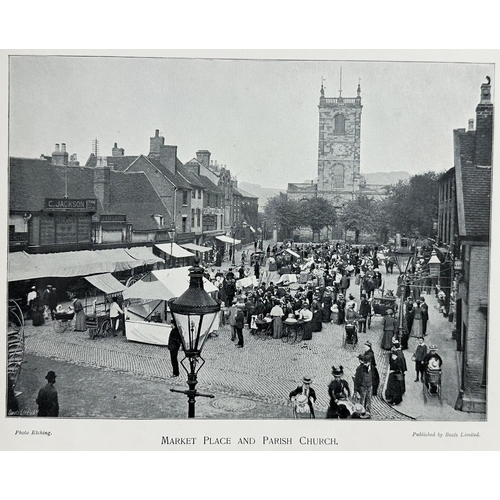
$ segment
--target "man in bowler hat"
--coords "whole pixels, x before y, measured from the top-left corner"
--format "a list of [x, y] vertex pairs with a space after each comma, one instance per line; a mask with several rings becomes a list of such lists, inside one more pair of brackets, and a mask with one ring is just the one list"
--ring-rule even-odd
[[57, 390], [53, 387], [56, 380], [56, 375], [54, 371], [49, 371], [46, 376], [47, 384], [39, 390], [38, 396], [36, 402], [38, 405], [38, 417], [57, 417], [59, 413], [58, 395]]

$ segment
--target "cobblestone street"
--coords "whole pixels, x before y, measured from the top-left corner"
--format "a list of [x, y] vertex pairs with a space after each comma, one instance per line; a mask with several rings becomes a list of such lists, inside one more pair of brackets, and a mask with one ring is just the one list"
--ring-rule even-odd
[[[327, 386], [331, 379], [331, 366], [343, 365], [346, 379], [352, 388], [352, 378], [358, 363], [357, 357], [365, 340], [371, 339], [376, 357], [381, 379], [379, 394], [382, 394], [387, 371], [387, 353], [380, 349], [381, 317], [375, 317], [368, 333], [360, 333], [358, 347], [343, 346], [344, 327], [332, 324], [324, 325], [322, 331], [313, 334], [313, 339], [303, 347], [304, 343], [288, 344], [279, 339], [253, 337], [246, 328], [244, 332], [245, 349], [236, 349], [231, 339], [228, 327], [220, 328], [218, 337], [209, 339], [203, 351], [203, 356], [206, 362], [198, 376], [198, 391], [212, 393], [217, 396], [210, 406], [216, 411], [220, 397], [238, 398], [258, 404], [282, 408], [278, 413], [269, 411], [270, 418], [281, 418], [291, 414], [287, 395], [300, 381], [303, 375], [311, 375], [318, 398], [316, 408], [320, 417], [324, 415], [328, 406]], [[166, 347], [129, 342], [122, 336], [91, 340], [86, 332], [67, 331], [61, 334], [54, 332], [50, 319], [43, 327], [34, 327], [28, 324], [26, 330], [26, 354], [95, 369], [117, 372], [143, 381], [160, 382], [167, 388], [186, 388], [184, 374], [181, 369], [181, 378], [170, 380], [171, 369], [169, 353]], [[407, 419], [411, 418], [391, 407], [379, 397], [375, 397], [372, 406], [373, 419]], [[387, 276], [386, 288], [395, 288], [396, 274]], [[86, 407], [94, 407], [92, 415], [99, 416], [97, 406], [90, 403]], [[226, 418], [235, 418], [234, 409], [230, 407]], [[350, 290], [359, 297], [359, 288], [352, 284]], [[252, 410], [242, 415], [254, 419]], [[24, 368], [18, 386], [23, 387]], [[166, 398], [175, 396], [167, 390]], [[224, 408], [222, 402], [219, 409]]]

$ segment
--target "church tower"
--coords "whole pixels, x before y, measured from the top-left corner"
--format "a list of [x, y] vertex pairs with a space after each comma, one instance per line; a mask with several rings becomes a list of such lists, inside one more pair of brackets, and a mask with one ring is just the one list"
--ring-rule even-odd
[[341, 207], [343, 203], [353, 199], [359, 194], [360, 174], [360, 139], [362, 106], [361, 101], [361, 89], [358, 83], [357, 97], [342, 97], [342, 73], [340, 73], [340, 82], [339, 97], [333, 98], [325, 97], [323, 82], [321, 86], [319, 105], [319, 132], [317, 196], [330, 200], [335, 207]]

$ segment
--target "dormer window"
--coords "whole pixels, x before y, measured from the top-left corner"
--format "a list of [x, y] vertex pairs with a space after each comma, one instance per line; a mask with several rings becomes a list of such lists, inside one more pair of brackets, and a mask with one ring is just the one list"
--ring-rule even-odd
[[163, 227], [164, 223], [164, 216], [160, 214], [155, 214], [154, 217], [156, 222], [159, 227]]

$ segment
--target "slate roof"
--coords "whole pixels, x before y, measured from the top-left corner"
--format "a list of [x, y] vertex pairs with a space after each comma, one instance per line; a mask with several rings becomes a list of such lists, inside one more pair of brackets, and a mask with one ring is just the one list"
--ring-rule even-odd
[[206, 176], [200, 175], [199, 178], [203, 183], [204, 184], [204, 188], [211, 194], [224, 195], [224, 192]]
[[65, 194], [65, 176], [67, 171], [68, 191], [68, 197], [75, 199], [95, 199], [96, 197], [93, 191], [93, 170], [85, 167], [63, 166], [52, 166], [47, 160], [10, 157], [10, 211], [28, 211], [35, 212], [44, 209], [45, 198], [63, 198]]
[[177, 187], [184, 189], [191, 190], [192, 188], [191, 184], [182, 177], [173, 173], [164, 165], [158, 160], [144, 156], [144, 158], [151, 162], [170, 182]]
[[[53, 166], [46, 160], [11, 157], [10, 162], [10, 211], [37, 212], [44, 208], [45, 198], [63, 198], [65, 194], [65, 176], [67, 171], [68, 191], [68, 197], [75, 199], [96, 199], [93, 189], [94, 169], [89, 167]], [[141, 172], [137, 173], [124, 173], [111, 170], [110, 175], [110, 205], [104, 213], [102, 205], [98, 202], [98, 213], [126, 215], [128, 222], [133, 224], [133, 230], [155, 230], [159, 227], [152, 215], [159, 214], [164, 215], [164, 225], [168, 227], [170, 223], [170, 215], [145, 174]]]
[[149, 230], [155, 230], [159, 228], [153, 216], [155, 214], [164, 216], [164, 226], [170, 227], [171, 218], [167, 210], [145, 174], [141, 172], [127, 173], [117, 172], [112, 170], [110, 181], [110, 203], [109, 208], [105, 213], [119, 214], [123, 214], [127, 216], [127, 222], [133, 224], [133, 229], [142, 231]]
[[456, 175], [461, 177], [462, 189], [461, 197], [457, 192], [457, 203], [463, 203], [463, 210], [465, 226], [465, 234], [460, 236], [489, 236], [490, 231], [491, 213], [491, 177], [492, 173], [491, 168], [485, 167], [479, 167], [475, 165], [474, 156], [476, 142], [475, 131], [467, 131], [460, 129], [453, 132], [458, 136], [459, 164], [455, 166], [456, 170]]
[[[137, 158], [137, 155], [133, 156], [106, 156], [108, 166], [112, 166], [113, 170], [124, 171], [128, 168], [133, 161]], [[95, 167], [97, 163], [97, 158], [92, 152], [84, 166], [91, 167]]]
[[194, 187], [203, 189], [205, 187], [204, 184], [199, 177], [199, 176], [192, 172], [181, 164], [178, 163], [177, 166], [178, 173]]

